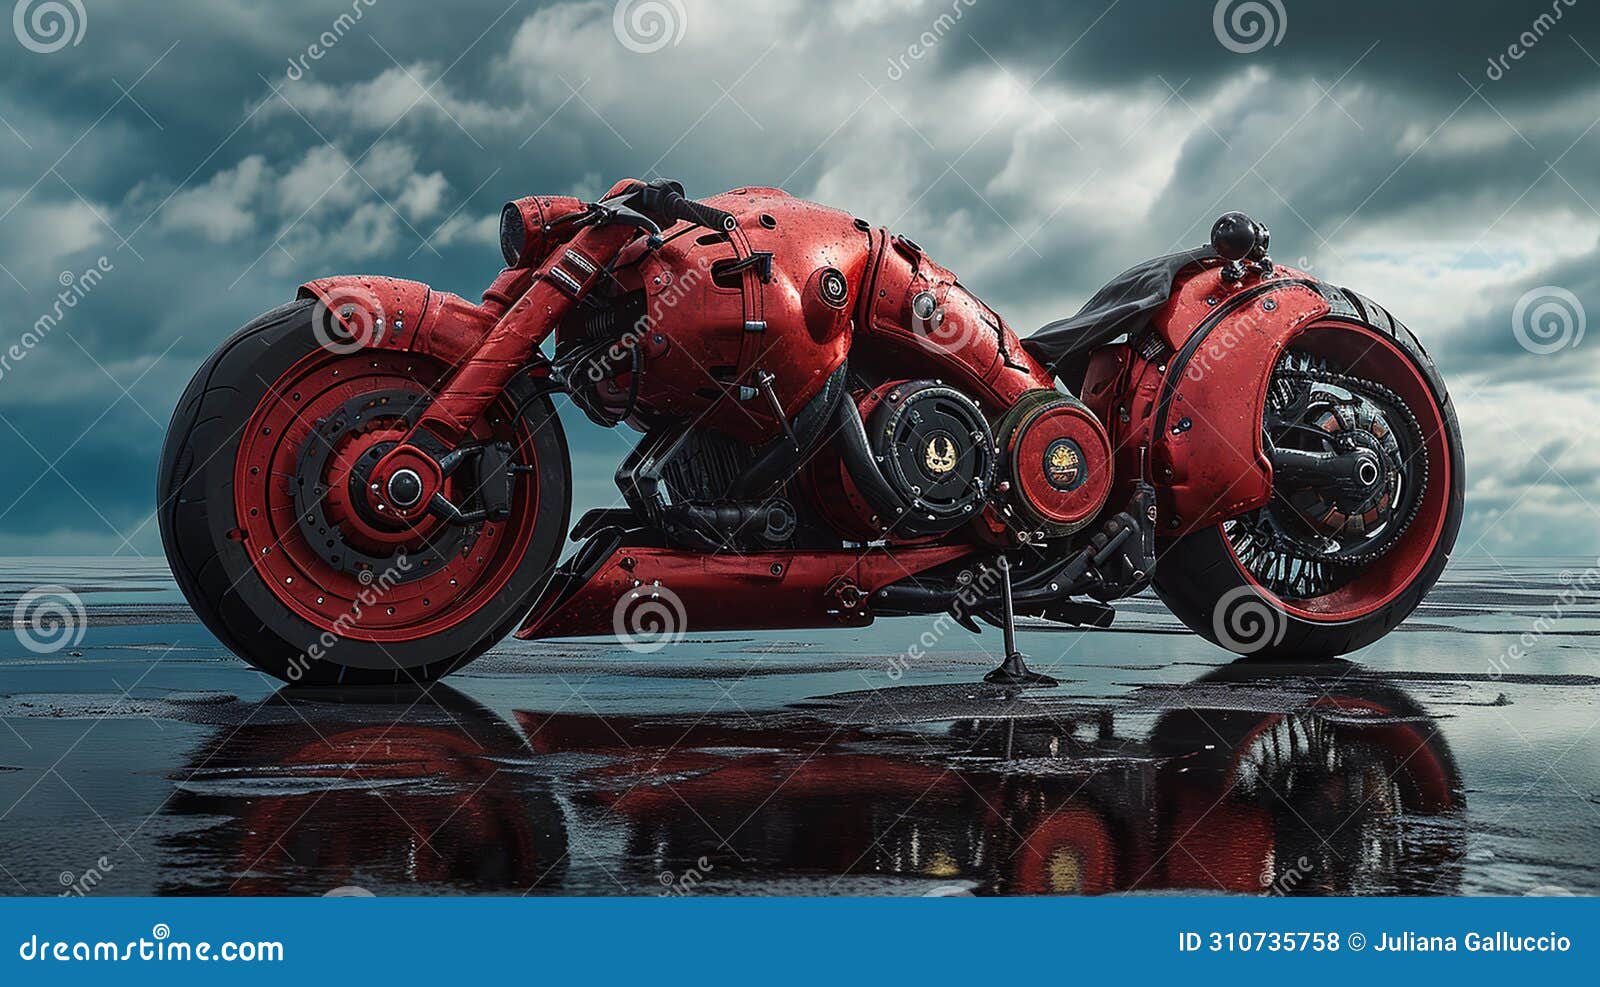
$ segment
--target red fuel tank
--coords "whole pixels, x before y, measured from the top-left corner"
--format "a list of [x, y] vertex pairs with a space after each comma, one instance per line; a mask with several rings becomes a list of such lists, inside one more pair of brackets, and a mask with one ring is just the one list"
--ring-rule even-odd
[[642, 292], [642, 305], [632, 306], [630, 332], [639, 339], [644, 354], [637, 402], [647, 415], [689, 419], [746, 441], [759, 442], [782, 432], [767, 396], [754, 389], [765, 376], [787, 416], [793, 417], [846, 359], [851, 339], [851, 313], [872, 256], [871, 227], [849, 215], [769, 188], [741, 188], [704, 201], [739, 218], [738, 228], [728, 233], [680, 224], [664, 232], [665, 243], [654, 252], [635, 246], [618, 261], [617, 276], [626, 292]]

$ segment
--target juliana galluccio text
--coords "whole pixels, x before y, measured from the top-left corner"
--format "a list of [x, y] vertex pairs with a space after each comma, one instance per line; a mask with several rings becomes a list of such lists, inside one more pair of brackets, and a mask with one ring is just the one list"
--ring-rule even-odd
[[1402, 952], [1454, 952], [1462, 950], [1480, 952], [1568, 952], [1572, 948], [1569, 936], [1547, 933], [1539, 935], [1519, 935], [1499, 930], [1487, 933], [1469, 932], [1459, 938], [1452, 935], [1420, 935], [1410, 931], [1379, 934], [1372, 946], [1374, 951]]

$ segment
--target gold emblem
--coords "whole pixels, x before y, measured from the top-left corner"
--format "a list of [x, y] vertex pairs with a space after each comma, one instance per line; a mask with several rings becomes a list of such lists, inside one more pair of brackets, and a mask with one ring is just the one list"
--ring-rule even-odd
[[1068, 440], [1062, 439], [1055, 442], [1047, 451], [1045, 459], [1046, 474], [1050, 483], [1059, 489], [1072, 490], [1079, 484], [1082, 476], [1082, 456], [1076, 446]]
[[925, 464], [930, 471], [937, 474], [947, 473], [955, 467], [957, 458], [956, 449], [952, 440], [946, 436], [936, 436], [928, 442], [925, 452]]

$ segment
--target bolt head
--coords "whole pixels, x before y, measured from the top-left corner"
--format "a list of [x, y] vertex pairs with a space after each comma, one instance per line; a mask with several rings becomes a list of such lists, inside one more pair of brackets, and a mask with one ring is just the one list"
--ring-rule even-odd
[[386, 490], [389, 500], [402, 509], [413, 507], [420, 501], [423, 491], [422, 479], [416, 471], [408, 468], [402, 468], [391, 475], [388, 481]]

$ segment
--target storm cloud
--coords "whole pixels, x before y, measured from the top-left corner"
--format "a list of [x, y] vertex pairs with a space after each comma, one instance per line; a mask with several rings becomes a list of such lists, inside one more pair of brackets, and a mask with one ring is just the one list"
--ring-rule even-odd
[[[1216, 214], [1240, 208], [1269, 223], [1279, 258], [1384, 301], [1421, 336], [1449, 379], [1467, 435], [1470, 487], [1461, 550], [1509, 555], [1600, 552], [1600, 400], [1587, 318], [1600, 304], [1600, 16], [1583, 0], [1395, 4], [1246, 0], [751, 2], [679, 0], [596, 2], [345, 0], [264, 4], [185, 1], [154, 6], [86, 3], [78, 23], [0, 41], [0, 456], [0, 553], [160, 553], [152, 515], [155, 460], [171, 406], [197, 365], [232, 330], [318, 274], [366, 271], [411, 277], [475, 298], [500, 267], [493, 226], [503, 200], [535, 191], [595, 196], [621, 176], [678, 178], [695, 195], [763, 183], [838, 206], [914, 237], [1023, 332], [1076, 309], [1098, 284], [1143, 256], [1201, 242]], [[580, 507], [614, 500], [609, 473], [633, 436], [596, 430], [571, 414]]]

